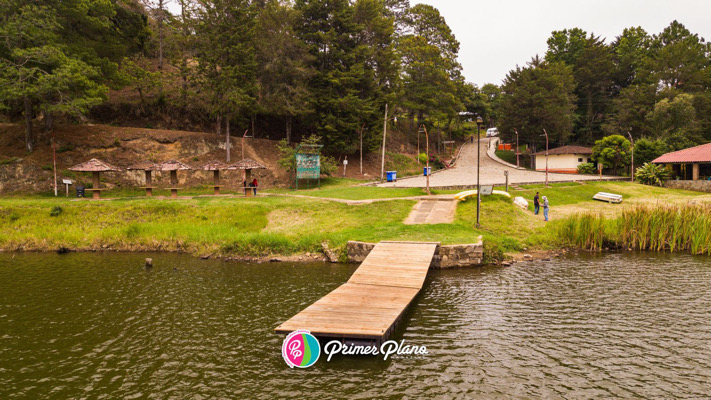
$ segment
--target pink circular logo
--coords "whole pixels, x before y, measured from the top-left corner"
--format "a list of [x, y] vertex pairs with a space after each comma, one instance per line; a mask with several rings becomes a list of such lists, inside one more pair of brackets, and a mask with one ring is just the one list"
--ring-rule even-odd
[[319, 358], [321, 349], [318, 340], [307, 330], [298, 330], [289, 334], [284, 340], [282, 346], [282, 356], [289, 367], [307, 368], [314, 364]]

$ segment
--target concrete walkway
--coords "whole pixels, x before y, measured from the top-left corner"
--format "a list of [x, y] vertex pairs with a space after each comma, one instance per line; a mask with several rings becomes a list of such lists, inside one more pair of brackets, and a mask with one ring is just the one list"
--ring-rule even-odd
[[409, 216], [405, 219], [404, 224], [432, 224], [449, 223], [453, 222], [456, 211], [457, 201], [453, 199], [426, 199], [418, 202], [413, 208]]
[[[462, 149], [460, 158], [453, 168], [434, 173], [430, 177], [430, 187], [437, 188], [471, 188], [477, 186], [477, 142], [465, 144]], [[504, 171], [509, 171], [509, 184], [529, 184], [545, 182], [545, 172], [541, 172], [515, 168], [509, 164], [497, 162], [487, 154], [490, 138], [481, 139], [481, 167], [480, 172], [482, 185], [505, 185]], [[600, 178], [595, 175], [563, 174], [557, 173], [548, 173], [548, 182], [587, 181], [594, 181]], [[406, 178], [398, 179], [398, 181], [379, 184], [378, 187], [426, 187], [426, 177], [422, 176]], [[608, 176], [603, 176], [603, 180], [619, 180], [624, 178]]]

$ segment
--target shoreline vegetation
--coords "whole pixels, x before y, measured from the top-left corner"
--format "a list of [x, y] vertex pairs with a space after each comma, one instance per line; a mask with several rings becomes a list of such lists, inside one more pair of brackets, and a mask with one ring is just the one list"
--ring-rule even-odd
[[[528, 253], [546, 258], [551, 254], [573, 249], [597, 251], [619, 249], [663, 251], [687, 251], [693, 254], [711, 254], [711, 194], [646, 186], [624, 182], [561, 183], [545, 188], [541, 185], [524, 185], [510, 188], [511, 197], [522, 196], [531, 203], [527, 211], [513, 205], [512, 200], [501, 196], [482, 197], [482, 229], [476, 229], [476, 200], [460, 201], [453, 224], [409, 225], [402, 224], [417, 200], [406, 198], [425, 194], [421, 189], [397, 189], [357, 186], [358, 181], [329, 179], [321, 189], [290, 191], [275, 189], [256, 197], [225, 197], [197, 196], [199, 189], [186, 190], [187, 197], [175, 200], [139, 197], [131, 190], [111, 192], [112, 201], [76, 201], [44, 195], [0, 198], [0, 251], [155, 251], [186, 252], [199, 257], [220, 257], [225, 259], [307, 261], [323, 258], [323, 242], [345, 262], [345, 245], [348, 240], [375, 242], [387, 240], [436, 241], [445, 244], [473, 243], [480, 234], [484, 240], [484, 263], [496, 263]], [[533, 216], [531, 199], [537, 190], [546, 194], [551, 201], [552, 222], [544, 223], [542, 216]], [[590, 199], [598, 190], [623, 194], [625, 202], [619, 205], [596, 202]], [[355, 200], [386, 199], [391, 200], [348, 204], [333, 199]], [[435, 194], [452, 194], [459, 191], [441, 190]]]
[[599, 251], [610, 248], [662, 252], [688, 252], [695, 255], [705, 254], [711, 256], [711, 203], [702, 204], [643, 206], [636, 206], [623, 210], [620, 216], [614, 219], [609, 219], [602, 215], [586, 213], [569, 217], [558, 226], [558, 236], [570, 246], [593, 251]]

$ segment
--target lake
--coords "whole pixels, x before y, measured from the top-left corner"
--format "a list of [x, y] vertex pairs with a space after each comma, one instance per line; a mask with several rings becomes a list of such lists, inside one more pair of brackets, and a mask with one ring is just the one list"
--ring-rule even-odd
[[[569, 256], [548, 262], [527, 262], [509, 266], [430, 271], [425, 287], [405, 315], [392, 339], [427, 348], [428, 354], [384, 359], [372, 356], [336, 356], [329, 363], [323, 354], [315, 365], [306, 369], [288, 368], [281, 356], [282, 337], [272, 329], [347, 280], [356, 265], [271, 263], [254, 264], [204, 260], [181, 254], [119, 253], [74, 253], [68, 254], [0, 253], [0, 399], [230, 398], [482, 398], [669, 398], [708, 397], [711, 393], [711, 257], [638, 253]], [[144, 258], [153, 257], [154, 268], [145, 269]]]

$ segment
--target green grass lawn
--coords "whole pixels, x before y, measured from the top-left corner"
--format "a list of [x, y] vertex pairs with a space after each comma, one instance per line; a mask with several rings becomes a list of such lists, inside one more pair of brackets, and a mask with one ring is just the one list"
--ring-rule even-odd
[[[426, 225], [404, 225], [403, 221], [411, 211], [414, 200], [396, 200], [369, 204], [351, 205], [319, 199], [323, 197], [357, 199], [414, 196], [423, 194], [421, 189], [395, 189], [351, 186], [359, 181], [328, 180], [322, 189], [289, 192], [316, 197], [262, 196], [246, 198], [202, 197], [172, 200], [123, 197], [107, 201], [74, 201], [60, 197], [0, 197], [0, 250], [55, 250], [61, 247], [79, 250], [106, 249], [133, 251], [183, 251], [195, 254], [236, 255], [255, 255], [288, 254], [320, 251], [322, 241], [329, 242], [332, 248], [343, 248], [348, 239], [375, 242], [382, 240], [436, 241], [445, 244], [472, 243], [482, 234], [488, 249], [494, 252], [510, 252], [526, 248], [553, 248], [557, 246], [554, 224], [545, 224], [542, 219], [514, 206], [511, 199], [495, 195], [482, 197], [481, 228], [476, 230], [476, 199], [459, 203], [454, 223], [448, 224]], [[625, 182], [594, 182], [585, 184], [563, 184], [544, 188], [533, 186], [512, 192], [513, 196], [521, 195], [531, 200], [536, 190], [549, 197], [553, 209], [579, 205], [582, 213], [601, 203], [591, 201], [592, 194], [601, 191], [623, 194], [625, 201], [655, 201], [659, 199], [680, 202], [709, 194], [644, 186]]]
[[495, 150], [495, 155], [504, 161], [505, 161], [511, 164], [516, 165], [516, 156], [514, 151], [499, 150]]
[[595, 201], [591, 198], [598, 192], [605, 192], [623, 195], [623, 203], [643, 199], [664, 201], [665, 198], [670, 200], [689, 199], [701, 196], [709, 196], [704, 193], [650, 186], [627, 182], [617, 181], [604, 182], [589, 182], [585, 183], [569, 182], [551, 183], [547, 189], [544, 185], [521, 185], [522, 190], [515, 190], [510, 193], [514, 196], [522, 196], [529, 200], [531, 209], [533, 209], [532, 200], [535, 193], [539, 192], [541, 196], [546, 195], [551, 205], [567, 205], [583, 203], [604, 204]]

